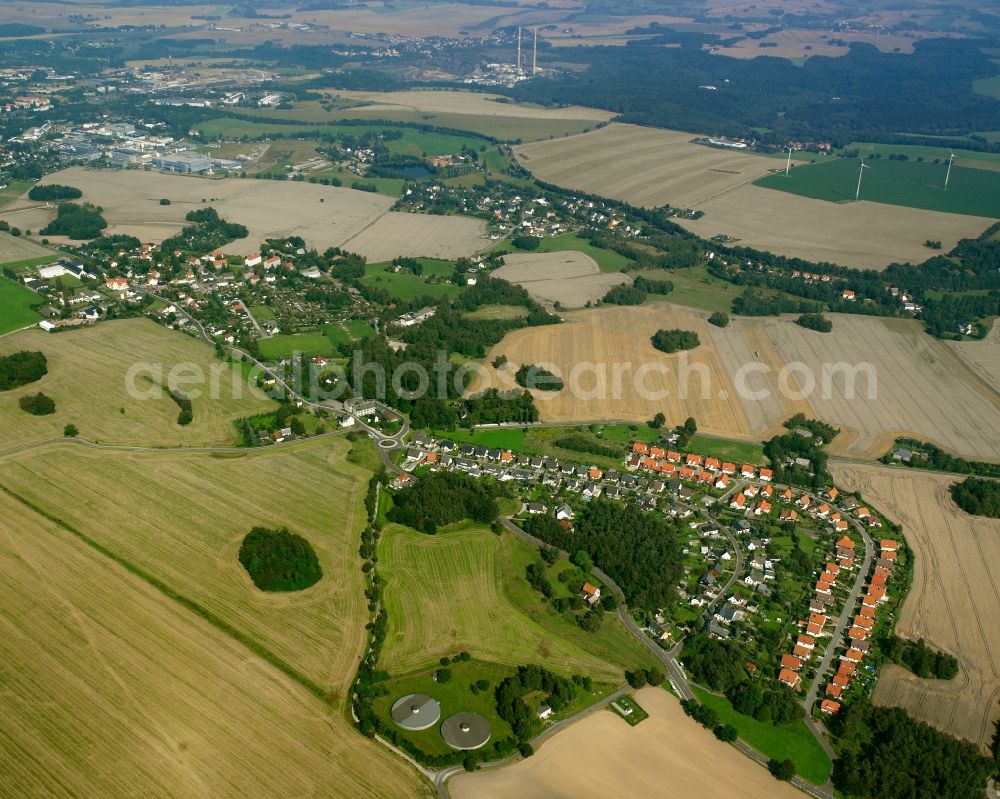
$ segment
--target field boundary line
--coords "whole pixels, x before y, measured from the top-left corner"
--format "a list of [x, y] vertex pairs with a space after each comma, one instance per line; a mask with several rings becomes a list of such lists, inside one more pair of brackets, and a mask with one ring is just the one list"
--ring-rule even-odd
[[200, 604], [180, 593], [150, 573], [91, 538], [68, 523], [52, 515], [0, 483], [0, 491], [75, 537], [107, 559], [111, 560], [161, 593], [201, 618], [289, 677], [325, 704], [331, 704], [331, 696], [319, 684], [304, 675], [280, 657]]

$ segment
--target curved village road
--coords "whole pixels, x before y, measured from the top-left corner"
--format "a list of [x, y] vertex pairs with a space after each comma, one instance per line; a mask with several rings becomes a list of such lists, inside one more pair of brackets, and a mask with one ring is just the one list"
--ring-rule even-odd
[[[595, 568], [593, 573], [608, 586], [619, 601], [618, 615], [625, 627], [663, 663], [672, 684], [684, 699], [693, 699], [694, 695], [684, 672], [676, 658], [680, 651], [683, 642], [678, 642], [670, 652], [664, 650], [640, 629], [628, 612], [623, 593], [618, 585], [599, 569]], [[792, 785], [816, 799], [834, 799], [830, 785], [817, 786], [796, 775], [791, 781]], [[499, 523], [508, 531], [535, 547], [547, 546], [544, 542], [529, 534], [513, 523], [509, 517], [499, 517]], [[770, 759], [740, 738], [731, 744], [743, 754], [766, 768]], [[743, 556], [741, 548], [733, 537], [726, 533], [737, 552], [737, 565], [731, 578], [719, 595], [720, 599], [727, 592], [742, 570]], [[448, 799], [445, 781], [460, 769], [454, 768], [440, 773], [436, 782], [440, 799]], [[485, 767], [495, 767], [516, 761], [517, 755], [507, 759]], [[560, 723], [564, 726], [577, 718], [577, 716]], [[552, 727], [552, 734], [561, 726]], [[709, 517], [712, 523], [718, 523]], [[623, 694], [629, 689], [622, 689]]]

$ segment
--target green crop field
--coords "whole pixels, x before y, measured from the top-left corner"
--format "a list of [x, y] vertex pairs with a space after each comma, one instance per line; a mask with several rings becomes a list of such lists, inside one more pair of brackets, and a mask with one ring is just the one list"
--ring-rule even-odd
[[0, 335], [15, 330], [28, 326], [40, 320], [41, 316], [32, 309], [30, 305], [37, 304], [42, 301], [41, 297], [26, 287], [4, 277], [0, 277]]
[[[857, 150], [864, 158], [871, 154], [878, 154], [885, 158], [892, 154], [905, 155], [911, 160], [934, 163], [935, 159], [941, 164], [945, 164], [952, 150], [947, 147], [929, 145], [900, 145], [864, 142], [852, 142], [843, 150]], [[956, 161], [970, 167], [997, 169], [1000, 165], [1000, 153], [960, 149], [954, 149]]]
[[687, 449], [693, 452], [707, 456], [712, 456], [739, 464], [745, 463], [756, 464], [762, 463], [764, 459], [762, 445], [754, 443], [721, 439], [696, 433], [692, 438]]
[[[945, 163], [890, 160], [882, 158], [865, 161], [872, 167], [865, 170], [861, 192], [861, 199], [881, 203], [946, 212], [1000, 218], [1000, 173], [989, 170], [963, 167], [959, 161], [954, 164], [947, 192], [943, 187], [946, 171]], [[781, 173], [766, 176], [756, 181], [754, 185], [780, 190], [803, 196], [835, 202], [854, 201], [861, 161], [857, 159], [837, 159], [795, 168], [788, 176]]]
[[791, 759], [795, 765], [797, 773], [809, 782], [818, 785], [825, 784], [832, 770], [832, 763], [818, 742], [805, 725], [809, 722], [803, 721], [778, 727], [762, 722], [736, 712], [726, 698], [711, 694], [697, 687], [691, 687], [700, 702], [716, 711], [723, 722], [734, 726], [742, 739], [768, 757], [776, 760]]
[[[410, 300], [425, 296], [437, 300], [443, 297], [454, 297], [461, 291], [460, 287], [450, 283], [441, 282], [429, 283], [426, 277], [433, 276], [432, 271], [425, 270], [424, 276], [417, 276], [405, 270], [394, 273], [389, 271], [389, 264], [368, 265], [365, 276], [360, 281], [366, 285], [386, 290], [392, 298], [403, 300]], [[452, 266], [448, 274], [453, 270]]]
[[333, 345], [328, 337], [321, 332], [279, 335], [258, 341], [259, 349], [262, 357], [267, 360], [276, 360], [281, 358], [290, 357], [297, 352], [312, 356], [334, 355]]
[[673, 282], [674, 289], [666, 295], [649, 294], [646, 301], [652, 303], [665, 302], [712, 311], [730, 312], [732, 301], [740, 291], [738, 287], [710, 275], [703, 266], [679, 269], [665, 270], [640, 270], [629, 272], [630, 276], [642, 275], [652, 280], [661, 280]]
[[463, 318], [471, 320], [507, 320], [520, 319], [526, 317], [529, 313], [527, 309], [519, 306], [499, 305], [486, 305], [479, 308], [474, 311], [463, 314]]
[[430, 666], [439, 658], [465, 649], [477, 658], [507, 664], [538, 663], [557, 672], [586, 674], [605, 681], [621, 681], [623, 669], [651, 660], [644, 647], [626, 632], [613, 614], [606, 616], [599, 632], [585, 633], [570, 616], [559, 616], [526, 581], [523, 570], [536, 556], [530, 547], [508, 533], [498, 536], [485, 527], [464, 522], [429, 536], [398, 525], [388, 525], [378, 544], [380, 575], [385, 581], [384, 599], [389, 625], [380, 665], [396, 674]]
[[460, 443], [469, 443], [492, 448], [509, 449], [516, 452], [523, 452], [525, 434], [522, 428], [498, 428], [478, 430], [458, 429], [451, 431], [434, 431], [435, 435], [440, 438], [445, 438]]

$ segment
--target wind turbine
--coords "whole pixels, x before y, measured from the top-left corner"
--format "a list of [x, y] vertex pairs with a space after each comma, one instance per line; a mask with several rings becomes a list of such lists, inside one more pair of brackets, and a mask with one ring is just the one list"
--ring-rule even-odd
[[952, 150], [948, 162], [948, 166], [946, 174], [946, 178], [944, 184], [944, 189], [947, 190], [951, 170], [953, 161], [956, 157]]
[[791, 157], [793, 149], [792, 147], [787, 147], [788, 153], [786, 164], [786, 169], [785, 176], [787, 177], [789, 173]]
[[870, 168], [862, 158], [861, 163], [861, 167], [859, 171], [859, 176], [856, 193], [856, 201], [858, 201], [860, 196], [860, 191], [862, 178], [864, 169]]

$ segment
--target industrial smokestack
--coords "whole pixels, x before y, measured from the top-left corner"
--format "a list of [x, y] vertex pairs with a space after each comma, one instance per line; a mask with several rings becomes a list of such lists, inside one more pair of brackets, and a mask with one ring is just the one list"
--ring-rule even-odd
[[532, 75], [536, 74], [537, 70], [537, 43], [538, 39], [537, 32], [537, 27], [535, 27], [533, 32], [534, 34], [533, 48], [532, 61]]
[[518, 29], [517, 50], [517, 63], [516, 68], [517, 74], [521, 74], [522, 70], [522, 29], [519, 25]]

